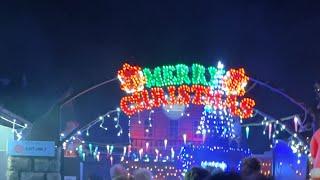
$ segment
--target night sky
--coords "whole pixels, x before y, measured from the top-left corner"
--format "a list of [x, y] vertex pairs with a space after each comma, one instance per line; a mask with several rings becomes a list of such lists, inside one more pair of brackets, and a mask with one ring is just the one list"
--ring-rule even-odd
[[[158, 65], [183, 63], [190, 64], [197, 62], [207, 66], [216, 64], [219, 59], [228, 67], [244, 67], [250, 76], [268, 83], [284, 91], [301, 102], [311, 106], [315, 101], [315, 96], [312, 85], [320, 78], [320, 34], [320, 4], [315, 1], [235, 1], [231, 2], [223, 1], [182, 1], [178, 2], [166, 1], [115, 1], [97, 0], [93, 1], [71, 0], [63, 1], [7, 1], [1, 2], [0, 9], [0, 102], [3, 106], [29, 120], [34, 121], [47, 111], [51, 105], [68, 92], [74, 93], [85, 88], [105, 80], [113, 78], [123, 62], [128, 62], [146, 67], [154, 67]], [[270, 101], [270, 96], [259, 91], [257, 97], [260, 108], [267, 112], [271, 109], [279, 109], [271, 115], [278, 117], [295, 113], [281, 110], [274, 101]], [[112, 84], [118, 93], [98, 98], [108, 98], [108, 105], [116, 107], [122, 95], [119, 91], [118, 83]]]

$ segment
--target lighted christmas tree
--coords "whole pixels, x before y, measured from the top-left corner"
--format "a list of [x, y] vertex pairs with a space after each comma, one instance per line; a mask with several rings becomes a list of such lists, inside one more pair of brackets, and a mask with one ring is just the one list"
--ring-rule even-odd
[[212, 107], [205, 107], [205, 109], [202, 114], [199, 127], [198, 128], [202, 135], [207, 137], [224, 138], [231, 138], [231, 139], [236, 137], [235, 133], [234, 124], [235, 123], [233, 118], [226, 110], [214, 109], [210, 108]]
[[223, 64], [219, 63], [216, 69], [211, 69], [211, 73], [215, 73], [214, 78], [213, 84], [211, 84], [211, 88], [210, 92], [212, 99], [208, 100], [208, 104], [204, 108], [202, 115], [198, 128], [197, 134], [201, 134], [205, 137], [226, 138], [235, 138], [234, 120], [231, 114], [227, 108], [223, 103], [223, 99], [225, 98], [227, 94], [223, 85], [223, 79], [225, 72]]
[[202, 134], [204, 143], [200, 145], [189, 144], [181, 149], [180, 156], [181, 165], [184, 173], [193, 166], [200, 165], [204, 167], [208, 166], [216, 168], [220, 168], [225, 170], [238, 168], [241, 159], [250, 155], [251, 153], [249, 149], [242, 146], [240, 142], [241, 138], [241, 132], [240, 119], [246, 119], [251, 117], [253, 110], [249, 108], [255, 105], [254, 101], [248, 98], [243, 98], [240, 102], [238, 98], [244, 96], [245, 92], [245, 88], [249, 79], [245, 74], [244, 69], [230, 69], [229, 71], [225, 72], [223, 64], [219, 62], [217, 68], [211, 67], [209, 70], [211, 77], [215, 77], [210, 82], [210, 90], [197, 130], [197, 134]]

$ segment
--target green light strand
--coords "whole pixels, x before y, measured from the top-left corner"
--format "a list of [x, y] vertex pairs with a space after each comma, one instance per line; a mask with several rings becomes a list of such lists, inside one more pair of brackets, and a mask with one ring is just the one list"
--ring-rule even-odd
[[215, 77], [217, 72], [217, 69], [214, 67], [209, 67], [208, 70], [210, 75], [210, 79], [209, 86], [214, 87], [218, 85], [218, 82]]
[[146, 83], [146, 87], [150, 88], [155, 86], [159, 87], [163, 86], [163, 80], [161, 74], [161, 69], [160, 67], [156, 67], [153, 72], [153, 75], [150, 69], [148, 68], [144, 68], [143, 70], [144, 76], [145, 76], [147, 81]]
[[177, 85], [177, 80], [175, 79], [178, 79], [174, 76], [173, 72], [176, 70], [175, 67], [170, 65], [171, 66], [164, 66], [162, 67], [163, 77], [163, 82], [165, 86], [176, 85]]
[[188, 84], [192, 83], [191, 82], [188, 73], [189, 75], [189, 67], [187, 65], [181, 64], [177, 64], [179, 65], [176, 65], [177, 76], [176, 81], [177, 79], [177, 85]]
[[206, 80], [205, 73], [206, 68], [204, 66], [197, 64], [193, 64], [192, 67], [192, 83], [195, 84], [207, 85], [208, 84]]

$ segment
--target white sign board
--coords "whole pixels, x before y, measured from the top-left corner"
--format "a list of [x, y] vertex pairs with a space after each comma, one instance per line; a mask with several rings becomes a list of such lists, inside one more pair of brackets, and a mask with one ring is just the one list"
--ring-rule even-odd
[[8, 144], [7, 149], [8, 155], [13, 156], [27, 156], [46, 157], [53, 157], [55, 154], [55, 145], [53, 141], [9, 141]]

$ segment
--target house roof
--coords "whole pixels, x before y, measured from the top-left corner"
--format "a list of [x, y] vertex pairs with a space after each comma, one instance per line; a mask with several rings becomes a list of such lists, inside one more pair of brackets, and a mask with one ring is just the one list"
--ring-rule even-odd
[[5, 126], [13, 128], [14, 125], [16, 129], [29, 127], [29, 129], [32, 125], [32, 123], [21, 117], [4, 108], [5, 107], [0, 107], [0, 124], [1, 126]]

